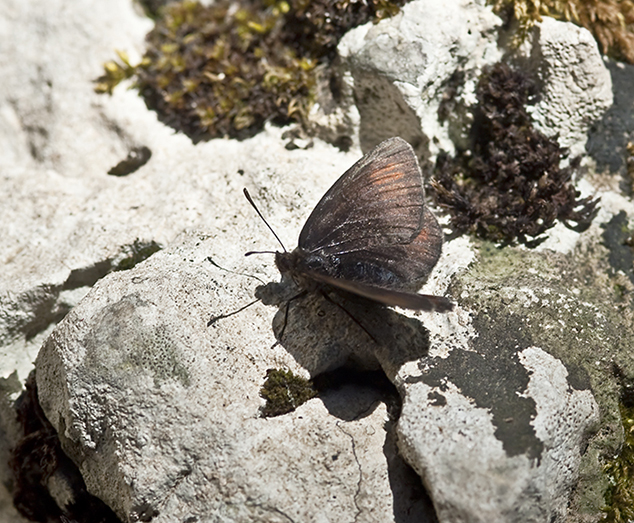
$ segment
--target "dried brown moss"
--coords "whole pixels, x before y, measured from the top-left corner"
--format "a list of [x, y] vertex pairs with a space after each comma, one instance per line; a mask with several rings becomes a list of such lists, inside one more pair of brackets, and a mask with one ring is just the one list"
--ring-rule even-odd
[[404, 1], [371, 0], [366, 2], [356, 2], [349, 0], [289, 0], [241, 1], [219, 0], [207, 7], [190, 0], [167, 5], [161, 9], [154, 29], [147, 35], [147, 50], [140, 64], [133, 67], [121, 52], [119, 61], [105, 64], [105, 74], [98, 79], [96, 91], [109, 93], [124, 78], [134, 77], [136, 86], [150, 108], [156, 110], [161, 120], [172, 127], [185, 133], [195, 141], [220, 136], [243, 138], [250, 136], [262, 129], [266, 121], [285, 123], [304, 120], [313, 101], [316, 80], [314, 70], [317, 65], [332, 58], [338, 41], [347, 30], [357, 25], [393, 14]]
[[471, 132], [472, 148], [451, 159], [446, 153], [439, 156], [431, 192], [438, 203], [449, 211], [454, 235], [469, 232], [492, 241], [506, 243], [520, 242], [533, 247], [545, 239], [542, 234], [559, 220], [571, 228], [581, 231], [588, 227], [595, 215], [598, 201], [591, 198], [580, 199], [571, 181], [577, 162], [573, 161], [570, 167], [560, 169], [559, 165], [566, 152], [557, 142], [546, 137], [534, 129], [526, 106], [536, 100], [537, 93], [534, 83], [523, 73], [500, 63], [484, 71], [477, 89], [478, 103]]
[[549, 16], [559, 19], [573, 22], [590, 30], [600, 45], [603, 53], [634, 64], [634, 2], [629, 0], [496, 0], [493, 3], [495, 11], [501, 14], [509, 14], [519, 22], [519, 34], [522, 38], [536, 21], [541, 21], [541, 16]]

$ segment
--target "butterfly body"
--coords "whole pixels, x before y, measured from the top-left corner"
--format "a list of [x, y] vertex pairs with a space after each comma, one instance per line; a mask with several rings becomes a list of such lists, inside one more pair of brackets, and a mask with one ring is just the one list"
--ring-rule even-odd
[[414, 152], [409, 144], [400, 138], [392, 138], [381, 143], [346, 171], [324, 196], [313, 210], [300, 234], [298, 247], [293, 252], [277, 252], [275, 258], [276, 264], [282, 275], [290, 275], [300, 288], [311, 291], [324, 285], [349, 292], [388, 305], [394, 305], [412, 309], [445, 312], [452, 309], [452, 303], [444, 297], [417, 294], [410, 291], [427, 277], [438, 260], [442, 246], [442, 232], [438, 223], [425, 204], [422, 175]]

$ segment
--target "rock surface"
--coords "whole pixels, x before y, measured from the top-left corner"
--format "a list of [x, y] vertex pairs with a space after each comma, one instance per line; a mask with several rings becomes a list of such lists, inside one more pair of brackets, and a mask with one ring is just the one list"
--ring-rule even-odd
[[[310, 210], [333, 181], [362, 154], [357, 148], [345, 154], [316, 139], [311, 149], [286, 150], [280, 129], [271, 128], [247, 141], [215, 140], [195, 146], [159, 123], [134, 92], [119, 87], [111, 98], [94, 94], [91, 84], [116, 48], [140, 54], [149, 23], [124, 0], [102, 5], [8, 0], [0, 27], [7, 52], [0, 54], [0, 131], [2, 166], [0, 212], [6, 228], [0, 247], [4, 270], [0, 276], [0, 377], [4, 386], [28, 375], [35, 356], [40, 402], [91, 492], [111, 506], [123, 521], [351, 521], [598, 521], [608, 483], [601, 466], [622, 443], [615, 369], [631, 379], [633, 268], [619, 233], [633, 229], [634, 203], [619, 190], [619, 178], [590, 174], [578, 184], [583, 193], [602, 196], [602, 209], [591, 229], [580, 235], [558, 225], [538, 250], [498, 249], [463, 237], [448, 243], [423, 292], [451, 295], [458, 307], [448, 315], [403, 313], [348, 302], [376, 340], [330, 302], [311, 296], [292, 302], [283, 339], [278, 340], [285, 308], [260, 303], [208, 326], [210, 317], [232, 312], [249, 302], [258, 287], [279, 278], [270, 255], [243, 257], [244, 251], [280, 248], [240, 194], [245, 186], [290, 249]], [[351, 30], [340, 45], [355, 105], [341, 119], [359, 123], [358, 140], [364, 150], [396, 133], [411, 141], [423, 160], [462, 144], [478, 72], [504, 54], [495, 43], [502, 22], [479, 2], [410, 2], [396, 18]], [[563, 143], [580, 152], [588, 128], [611, 103], [611, 79], [587, 30], [548, 20], [537, 28], [523, 61], [540, 75], [545, 96], [535, 115], [545, 131], [560, 134]], [[385, 395], [374, 387], [344, 381], [286, 415], [262, 419], [259, 392], [269, 368], [286, 368], [309, 378], [349, 362], [362, 369], [382, 369], [404, 402], [397, 424]], [[0, 457], [16, 436], [10, 421], [16, 387], [2, 386]], [[127, 177], [108, 176], [109, 169], [142, 145], [153, 153], [147, 164]], [[455, 89], [455, 112], [438, 118], [446, 89]], [[621, 121], [633, 121], [631, 104], [622, 106]]]
[[[114, 273], [101, 280], [52, 334], [37, 358], [37, 379], [42, 405], [61, 432], [64, 447], [79, 466], [90, 490], [112, 507], [123, 520], [182, 521], [190, 520], [265, 521], [385, 521], [410, 512], [423, 521], [432, 517], [406, 467], [397, 455], [393, 437], [382, 428], [388, 421], [385, 407], [375, 390], [349, 386], [307, 403], [288, 415], [272, 418], [261, 418], [259, 390], [269, 367], [282, 367], [305, 373], [291, 353], [275, 341], [270, 325], [276, 309], [259, 304], [207, 328], [208, 316], [232, 310], [249, 299], [252, 280], [224, 272], [205, 262], [206, 255], [239, 264], [246, 235], [238, 233], [232, 248], [220, 239], [191, 234], [176, 241], [174, 246], [129, 271]], [[269, 279], [270, 275], [258, 267], [261, 261], [252, 260], [238, 269]], [[336, 321], [324, 303], [322, 322]], [[64, 371], [66, 385], [60, 389], [59, 372]]]
[[[379, 24], [367, 24], [349, 31], [339, 44], [339, 52], [346, 62], [353, 80], [353, 90], [360, 117], [359, 138], [362, 148], [366, 150], [383, 140], [397, 134], [408, 140], [423, 159], [436, 154], [440, 148], [450, 151], [454, 150], [454, 141], [461, 131], [454, 130], [454, 115], [446, 122], [439, 121], [438, 114], [444, 92], [461, 77], [464, 90], [461, 96], [467, 104], [474, 103], [473, 94], [474, 83], [483, 66], [497, 62], [503, 54], [496, 44], [496, 36], [502, 21], [479, 2], [464, 0], [440, 3], [429, 0], [420, 0], [406, 4], [398, 15]], [[464, 127], [459, 115], [455, 115], [455, 127]]]
[[596, 41], [586, 29], [545, 17], [542, 23], [538, 24], [518, 54], [523, 57], [519, 61], [525, 69], [538, 78], [541, 84], [540, 99], [535, 106], [532, 114], [537, 128], [548, 136], [558, 136], [560, 145], [569, 148], [573, 157], [584, 153], [588, 132], [591, 126], [600, 120], [613, 103], [612, 85], [611, 76], [597, 48]]

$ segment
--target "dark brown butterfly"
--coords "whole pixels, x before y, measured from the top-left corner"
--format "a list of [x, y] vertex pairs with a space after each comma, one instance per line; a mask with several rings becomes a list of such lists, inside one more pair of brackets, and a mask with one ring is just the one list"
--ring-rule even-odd
[[[300, 234], [297, 248], [291, 252], [275, 252], [276, 264], [281, 273], [290, 275], [300, 288], [309, 291], [324, 285], [340, 289], [387, 305], [418, 310], [444, 312], [450, 311], [454, 306], [446, 297], [411, 293], [412, 287], [427, 277], [437, 262], [441, 252], [442, 242], [442, 231], [437, 221], [425, 204], [422, 174], [413, 150], [403, 139], [396, 137], [382, 142], [346, 171], [322, 198], [309, 217]], [[248, 200], [255, 206], [245, 189]]]

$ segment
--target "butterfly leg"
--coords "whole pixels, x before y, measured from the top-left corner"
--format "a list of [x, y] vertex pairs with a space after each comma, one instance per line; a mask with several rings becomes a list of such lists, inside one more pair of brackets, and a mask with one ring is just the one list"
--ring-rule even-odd
[[277, 337], [281, 342], [284, 332], [288, 323], [288, 318], [290, 305], [291, 301], [302, 297], [306, 295], [308, 291], [304, 290], [287, 300], [286, 305], [284, 317], [284, 324]]
[[221, 319], [224, 319], [239, 313], [252, 305], [260, 301], [260, 298], [253, 301], [236, 310], [229, 313], [211, 317], [207, 324], [208, 327], [212, 325]]

